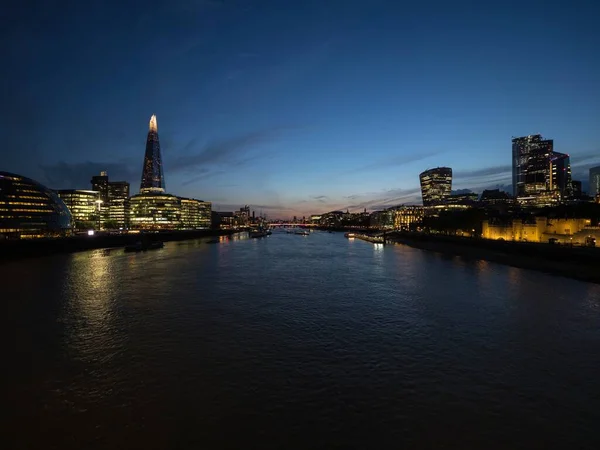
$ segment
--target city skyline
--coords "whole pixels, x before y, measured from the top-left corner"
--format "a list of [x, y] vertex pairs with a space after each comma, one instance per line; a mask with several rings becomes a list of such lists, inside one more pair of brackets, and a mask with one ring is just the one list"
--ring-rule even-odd
[[2, 93], [0, 120], [7, 128], [2, 170], [22, 174], [55, 189], [87, 189], [90, 177], [106, 169], [112, 178], [138, 185], [141, 175], [139, 161], [148, 116], [154, 112], [160, 118], [164, 173], [169, 179], [169, 191], [189, 197], [211, 200], [217, 210], [234, 210], [247, 203], [273, 217], [299, 216], [339, 209], [370, 210], [403, 203], [420, 203], [419, 172], [438, 166], [453, 167], [454, 190], [511, 186], [511, 137], [541, 134], [554, 140], [555, 151], [569, 154], [574, 179], [588, 183], [587, 169], [600, 163], [600, 91], [594, 80], [600, 77], [600, 62], [588, 57], [600, 43], [593, 21], [599, 8], [590, 2], [567, 9], [535, 2], [520, 2], [517, 15], [509, 3], [498, 5], [452, 5], [405, 6], [387, 2], [304, 2], [293, 9], [267, 0], [258, 6], [246, 1], [189, 2], [168, 8], [152, 1], [140, 12], [134, 3], [124, 2], [121, 15], [111, 5], [89, 5], [76, 9], [39, 7], [35, 13], [17, 4], [8, 10], [14, 21], [2, 32], [10, 44], [1, 51], [7, 66], [3, 81], [14, 89]]

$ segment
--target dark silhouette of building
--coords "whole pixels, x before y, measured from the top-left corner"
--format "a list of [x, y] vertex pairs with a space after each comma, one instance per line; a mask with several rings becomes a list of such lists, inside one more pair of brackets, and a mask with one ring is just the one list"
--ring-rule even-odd
[[476, 205], [478, 200], [479, 194], [472, 192], [469, 193], [455, 194], [450, 195], [445, 199], [444, 204], [449, 206], [466, 207], [471, 207]]
[[71, 232], [72, 218], [71, 214], [67, 207], [55, 192], [33, 180], [16, 174], [5, 172], [0, 172], [0, 237], [19, 238], [28, 238], [52, 236], [62, 236]]
[[181, 204], [181, 223], [180, 228], [188, 230], [197, 229], [205, 229], [211, 227], [212, 215], [212, 206], [210, 202], [206, 202], [201, 200], [179, 197]]
[[600, 166], [589, 168], [589, 197], [596, 198], [600, 193]]
[[582, 182], [577, 180], [572, 180], [572, 197], [576, 199], [580, 199], [583, 197], [582, 186]]
[[480, 197], [480, 203], [484, 206], [488, 206], [504, 204], [510, 203], [512, 200], [511, 196], [506, 192], [502, 191], [499, 189], [492, 189], [490, 190], [484, 190]]
[[423, 204], [425, 206], [435, 206], [443, 204], [451, 194], [452, 184], [452, 169], [448, 167], [437, 167], [439, 168], [430, 169], [423, 172], [419, 175], [420, 181]]
[[213, 227], [217, 228], [219, 227], [225, 229], [229, 229], [234, 228], [236, 224], [236, 220], [234, 212], [225, 212], [217, 211], [213, 213], [216, 215], [213, 218]]
[[561, 200], [569, 198], [572, 196], [572, 182], [571, 173], [570, 158], [568, 154], [553, 152], [550, 156], [550, 169], [548, 185], [548, 190], [554, 192], [559, 192]]
[[142, 178], [140, 188], [140, 193], [165, 193], [165, 185], [159, 139], [157, 128], [157, 120], [155, 115], [152, 115], [150, 120], [148, 133], [147, 137], [145, 154], [142, 173]]
[[99, 199], [106, 205], [108, 205], [109, 199], [109, 189], [108, 185], [109, 181], [107, 171], [101, 171], [100, 175], [96, 175], [92, 177], [91, 182], [92, 186], [92, 190], [99, 192]]
[[109, 201], [116, 199], [125, 199], [129, 198], [130, 194], [130, 184], [125, 181], [115, 181], [108, 183], [108, 197]]

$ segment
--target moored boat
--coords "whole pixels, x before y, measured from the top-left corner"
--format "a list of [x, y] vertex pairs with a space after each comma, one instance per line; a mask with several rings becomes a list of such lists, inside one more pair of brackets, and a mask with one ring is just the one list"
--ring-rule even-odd
[[250, 238], [259, 238], [268, 236], [270, 234], [267, 230], [260, 228], [256, 229], [250, 230], [249, 235]]
[[141, 241], [139, 241], [133, 244], [126, 245], [124, 249], [125, 252], [139, 252], [143, 250], [143, 247]]
[[137, 241], [137, 242], [125, 246], [124, 251], [127, 252], [138, 252], [150, 250], [163, 248], [164, 244], [162, 241], [148, 242]]

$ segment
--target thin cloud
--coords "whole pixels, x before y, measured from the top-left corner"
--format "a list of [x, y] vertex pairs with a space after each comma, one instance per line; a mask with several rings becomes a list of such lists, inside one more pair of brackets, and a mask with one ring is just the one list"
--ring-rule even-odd
[[453, 172], [454, 179], [455, 178], [467, 179], [472, 178], [479, 178], [494, 175], [502, 175], [511, 173], [512, 169], [512, 165], [498, 165], [477, 169], [461, 171], [461, 170]]
[[98, 174], [102, 171], [107, 171], [112, 180], [127, 181], [133, 184], [138, 178], [138, 174], [128, 162], [116, 163], [95, 162], [89, 161], [78, 163], [69, 163], [61, 161], [56, 164], [44, 165], [39, 165], [45, 179], [43, 180], [49, 187], [57, 189], [80, 189], [86, 187], [91, 187], [90, 181], [92, 175]]
[[[260, 144], [264, 144], [273, 140], [277, 137], [281, 128], [275, 128], [270, 130], [257, 131], [219, 141], [214, 141], [207, 144], [196, 153], [181, 155], [170, 163], [170, 170], [174, 171], [189, 172], [193, 172], [208, 165], [220, 165], [227, 166], [243, 164], [261, 156], [261, 153], [255, 153], [255, 147]], [[195, 143], [189, 143], [183, 148], [188, 150], [194, 147]]]
[[195, 177], [185, 181], [181, 183], [182, 186], [186, 186], [194, 183], [223, 175], [227, 173], [227, 171], [223, 170], [212, 171], [209, 169], [201, 169], [203, 168], [197, 170], [199, 174]]
[[319, 195], [317, 196], [311, 196], [310, 198], [317, 201], [317, 202], [322, 203], [326, 203], [326, 201], [328, 198], [328, 196], [324, 195]]
[[453, 175], [453, 186], [460, 188], [466, 188], [478, 192], [488, 188], [493, 185], [501, 185], [510, 183], [512, 178], [512, 165], [496, 165], [472, 170], [456, 171]]
[[366, 164], [346, 172], [344, 173], [355, 173], [382, 169], [391, 167], [400, 166], [419, 161], [441, 154], [442, 152], [437, 151], [433, 152], [427, 152], [419, 154], [415, 154], [408, 156], [397, 156], [383, 159], [374, 163]]
[[357, 210], [374, 210], [383, 209], [402, 204], [410, 204], [419, 203], [421, 199], [420, 194], [420, 188], [416, 187], [415, 188], [403, 189], [393, 189], [387, 190], [377, 193], [356, 194], [352, 196], [356, 199], [361, 198], [366, 199], [362, 201], [343, 206], [342, 209]]

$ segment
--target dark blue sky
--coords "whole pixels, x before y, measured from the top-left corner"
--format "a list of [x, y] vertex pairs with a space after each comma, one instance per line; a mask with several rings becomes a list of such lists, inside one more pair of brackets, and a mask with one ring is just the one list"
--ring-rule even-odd
[[570, 153], [574, 172], [580, 179], [588, 166], [600, 163], [600, 6], [596, 2], [458, 1], [216, 0], [59, 2], [60, 8], [45, 2], [16, 1], [0, 11], [1, 29], [0, 168], [29, 176], [55, 188], [89, 188], [90, 176], [106, 168], [112, 179], [127, 179], [137, 193], [149, 117], [157, 113], [168, 192], [213, 201], [217, 209], [230, 209], [248, 203], [272, 216], [322, 212], [337, 208], [374, 208], [418, 200], [418, 172], [443, 164], [455, 169], [454, 189], [486, 187], [510, 183], [511, 136], [539, 133], [555, 140], [555, 150]]

